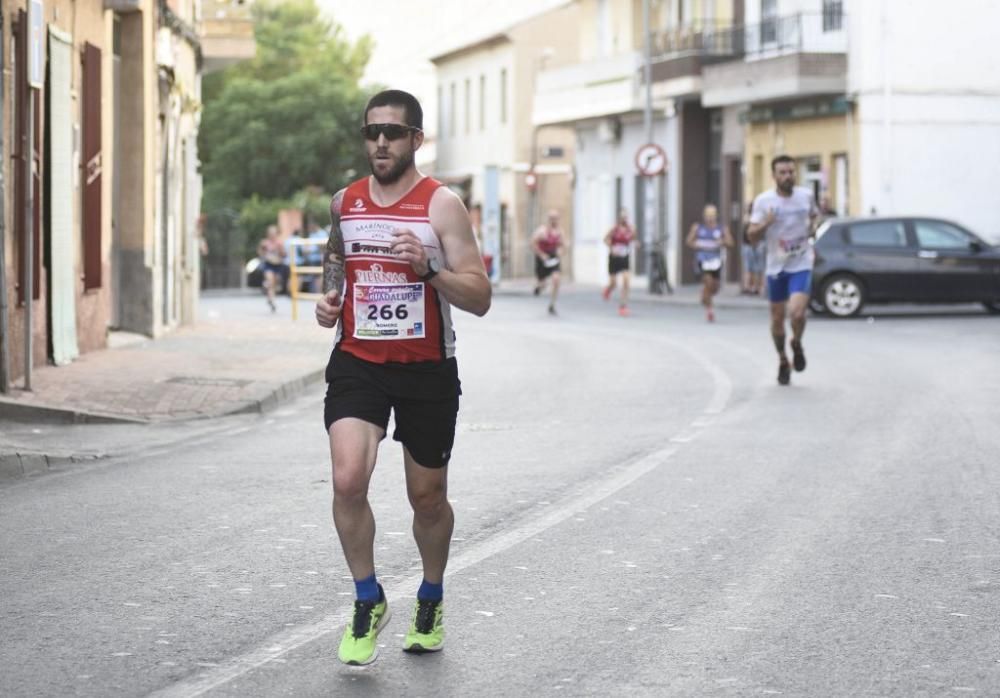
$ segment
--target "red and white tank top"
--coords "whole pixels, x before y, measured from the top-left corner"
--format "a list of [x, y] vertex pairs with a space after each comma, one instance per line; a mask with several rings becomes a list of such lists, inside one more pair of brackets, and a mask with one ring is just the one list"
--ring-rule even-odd
[[630, 245], [634, 238], [634, 233], [630, 227], [625, 225], [617, 225], [612, 231], [610, 239], [610, 252], [612, 256], [623, 257], [628, 257], [630, 250]]
[[557, 252], [562, 242], [562, 237], [558, 230], [551, 228], [546, 228], [545, 234], [541, 236], [538, 242], [538, 246], [541, 251], [550, 256], [554, 256]]
[[397, 259], [391, 248], [395, 228], [408, 228], [420, 239], [429, 259], [436, 259], [443, 269], [447, 264], [439, 238], [431, 227], [429, 209], [432, 196], [441, 183], [427, 176], [397, 202], [387, 208], [375, 204], [370, 197], [368, 177], [348, 185], [342, 200], [340, 223], [346, 255], [344, 300], [336, 341], [342, 350], [364, 360], [377, 363], [400, 362], [441, 361], [454, 356], [454, 335], [449, 304], [430, 284], [421, 281], [408, 262]]

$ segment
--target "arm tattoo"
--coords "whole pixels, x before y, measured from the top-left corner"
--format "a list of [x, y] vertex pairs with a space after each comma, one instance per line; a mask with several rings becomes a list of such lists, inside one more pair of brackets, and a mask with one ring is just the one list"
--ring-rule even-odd
[[340, 225], [342, 199], [344, 194], [344, 189], [334, 195], [330, 205], [331, 219], [330, 235], [326, 247], [323, 266], [323, 292], [327, 293], [331, 290], [336, 290], [342, 292], [345, 275], [345, 251], [343, 235]]

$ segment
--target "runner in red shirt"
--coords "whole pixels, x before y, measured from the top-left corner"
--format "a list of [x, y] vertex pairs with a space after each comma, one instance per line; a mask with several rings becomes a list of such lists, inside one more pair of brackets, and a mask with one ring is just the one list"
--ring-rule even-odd
[[356, 181], [335, 195], [331, 204], [331, 232], [324, 259], [324, 297], [316, 303], [316, 319], [322, 327], [337, 328], [335, 345], [328, 365], [325, 416], [333, 464], [333, 511], [335, 526], [356, 587], [355, 613], [340, 642], [339, 658], [347, 664], [368, 664], [377, 658], [376, 638], [390, 616], [384, 592], [376, 577], [373, 552], [375, 523], [367, 495], [380, 441], [385, 437], [391, 410], [395, 416], [394, 439], [402, 443], [408, 495], [414, 512], [413, 531], [423, 564], [423, 578], [404, 650], [427, 653], [443, 648], [443, 578], [455, 519], [447, 498], [447, 476], [461, 391], [454, 351], [455, 338], [451, 323], [451, 306], [484, 316], [491, 304], [491, 289], [465, 207], [456, 194], [415, 169], [414, 153], [423, 143], [421, 106], [411, 94], [393, 89], [376, 94], [365, 108], [363, 133], [372, 176]]
[[608, 263], [609, 283], [602, 293], [604, 299], [608, 301], [615, 288], [618, 276], [622, 277], [622, 288], [620, 296], [619, 314], [625, 317], [629, 314], [627, 305], [628, 301], [630, 274], [630, 254], [636, 238], [635, 229], [630, 225], [627, 209], [622, 208], [619, 213], [619, 219], [615, 226], [606, 234], [604, 241], [609, 249], [609, 259]]
[[561, 275], [561, 251], [565, 243], [565, 236], [559, 225], [559, 212], [553, 209], [549, 211], [547, 224], [540, 226], [534, 233], [531, 243], [536, 260], [535, 269], [537, 281], [534, 291], [534, 295], [539, 295], [544, 287], [548, 277], [552, 278], [552, 288], [548, 312], [552, 315], [557, 315], [555, 306], [558, 295]]

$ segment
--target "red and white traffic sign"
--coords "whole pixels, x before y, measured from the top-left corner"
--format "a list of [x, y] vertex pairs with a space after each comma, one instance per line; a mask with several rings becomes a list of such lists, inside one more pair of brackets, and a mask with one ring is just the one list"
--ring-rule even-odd
[[654, 176], [664, 173], [667, 167], [667, 157], [665, 152], [662, 147], [654, 143], [649, 143], [642, 146], [636, 151], [635, 162], [638, 172], [644, 176]]

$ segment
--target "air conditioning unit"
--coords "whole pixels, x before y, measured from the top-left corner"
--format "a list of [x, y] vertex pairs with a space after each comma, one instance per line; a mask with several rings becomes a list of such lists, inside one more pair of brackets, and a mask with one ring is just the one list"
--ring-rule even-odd
[[598, 138], [603, 143], [616, 143], [620, 140], [622, 127], [619, 119], [615, 117], [609, 117], [601, 120], [598, 124]]

